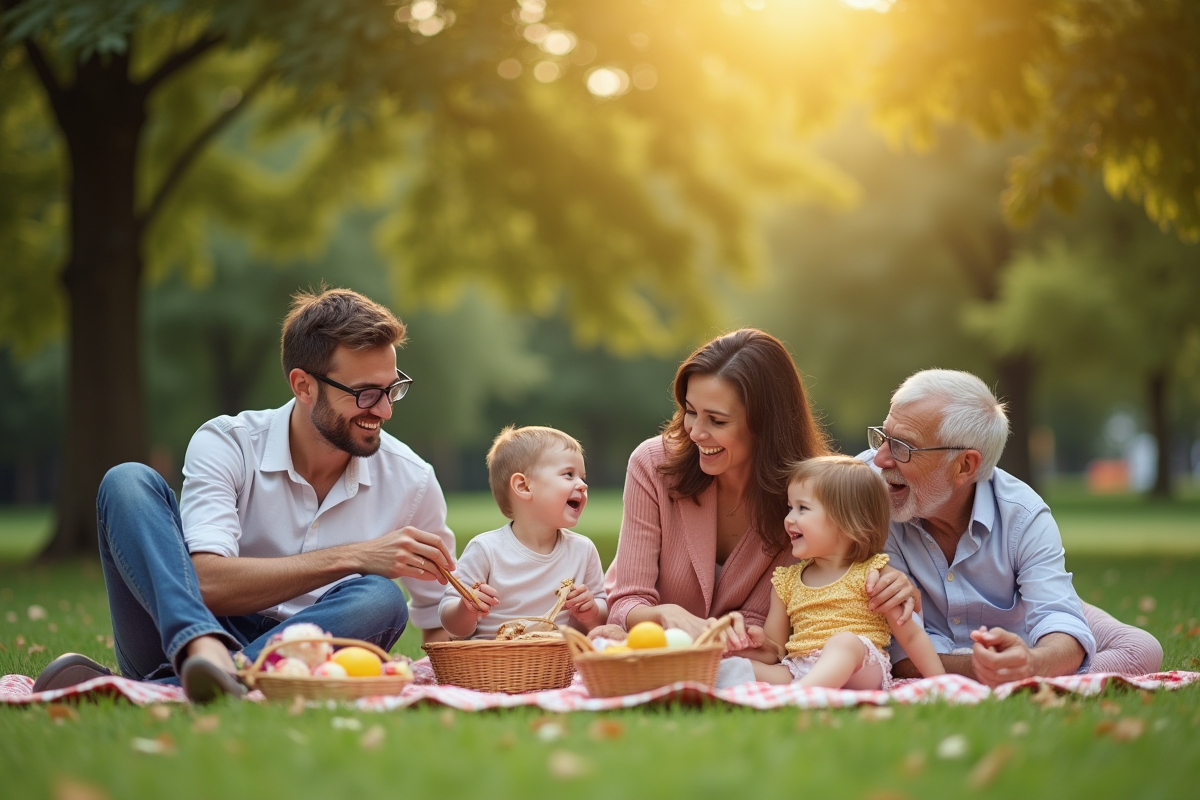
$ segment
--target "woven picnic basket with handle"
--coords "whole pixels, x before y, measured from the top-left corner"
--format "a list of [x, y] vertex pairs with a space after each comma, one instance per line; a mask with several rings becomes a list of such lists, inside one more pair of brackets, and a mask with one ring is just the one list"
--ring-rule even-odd
[[575, 671], [566, 641], [560, 636], [534, 639], [498, 640], [470, 640], [430, 643], [422, 646], [429, 656], [438, 683], [454, 685], [478, 691], [516, 694], [533, 691], [562, 688], [570, 685]]
[[590, 695], [594, 697], [612, 697], [638, 693], [683, 681], [696, 682], [710, 687], [715, 685], [718, 666], [724, 650], [720, 635], [732, 622], [732, 617], [727, 615], [698, 636], [694, 644], [685, 647], [636, 650], [609, 655], [595, 650], [587, 638], [574, 629], [564, 629], [564, 635], [579, 673]]
[[414, 678], [410, 675], [384, 675], [376, 677], [358, 677], [336, 678], [309, 676], [283, 676], [261, 670], [268, 656], [282, 646], [305, 642], [326, 642], [340, 646], [357, 646], [370, 650], [386, 662], [392, 657], [380, 647], [366, 641], [333, 637], [312, 637], [272, 642], [265, 646], [252, 666], [240, 672], [239, 677], [248, 688], [261, 690], [268, 699], [290, 699], [298, 696], [310, 699], [350, 700], [368, 696], [399, 694]]

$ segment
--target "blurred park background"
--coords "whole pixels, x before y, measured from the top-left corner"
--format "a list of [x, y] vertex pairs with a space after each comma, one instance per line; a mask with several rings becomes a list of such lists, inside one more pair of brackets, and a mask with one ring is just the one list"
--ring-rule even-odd
[[[448, 493], [486, 490], [483, 453], [505, 423], [556, 425], [583, 441], [600, 524], [615, 534], [626, 457], [672, 413], [670, 382], [679, 360], [703, 340], [743, 324], [764, 328], [789, 344], [824, 421], [845, 453], [864, 449], [864, 428], [883, 420], [891, 391], [913, 370], [936, 366], [976, 371], [1009, 403], [1014, 428], [1003, 466], [1070, 505], [1101, 494], [1122, 498], [1091, 516], [1119, 539], [1137, 514], [1168, 514], [1178, 535], [1200, 537], [1200, 3], [1183, 0], [897, 0], [293, 0], [285, 3], [232, 0], [4, 0], [0, 5], [0, 517], [29, 532], [21, 548], [56, 555], [94, 553], [94, 492], [105, 469], [126, 459], [150, 462], [176, 486], [191, 432], [213, 415], [281, 405], [290, 395], [278, 362], [278, 327], [294, 290], [322, 285], [351, 287], [392, 306], [410, 327], [399, 365], [416, 380], [387, 427], [433, 464]], [[491, 519], [474, 498], [452, 494], [451, 509], [467, 537]]]

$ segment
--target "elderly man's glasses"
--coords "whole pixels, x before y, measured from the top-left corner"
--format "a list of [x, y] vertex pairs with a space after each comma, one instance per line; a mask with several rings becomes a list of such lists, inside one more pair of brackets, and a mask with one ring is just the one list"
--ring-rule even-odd
[[910, 462], [913, 453], [927, 451], [964, 450], [968, 450], [973, 448], [948, 446], [942, 447], [914, 447], [903, 441], [887, 435], [881, 427], [868, 427], [867, 432], [868, 446], [874, 450], [879, 450], [887, 441], [892, 458], [897, 462], [902, 463]]
[[386, 395], [390, 405], [404, 397], [412, 383], [412, 379], [400, 370], [396, 369], [398, 380], [385, 388], [371, 387], [363, 389], [353, 389], [330, 379], [326, 376], [305, 370], [310, 375], [319, 381], [332, 387], [354, 395], [357, 407], [364, 409], [371, 409]]

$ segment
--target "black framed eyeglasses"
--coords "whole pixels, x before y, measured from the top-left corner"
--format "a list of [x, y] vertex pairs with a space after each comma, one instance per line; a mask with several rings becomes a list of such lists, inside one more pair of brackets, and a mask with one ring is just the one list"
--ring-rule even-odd
[[305, 370], [310, 375], [325, 384], [353, 395], [356, 400], [357, 408], [368, 409], [374, 407], [386, 395], [390, 405], [404, 397], [414, 380], [397, 368], [397, 380], [385, 388], [371, 387], [363, 389], [353, 389], [330, 379], [326, 376]]
[[889, 445], [891, 456], [896, 462], [903, 463], [910, 462], [913, 452], [957, 450], [968, 450], [974, 448], [949, 446], [935, 447], [914, 447], [903, 441], [887, 435], [881, 427], [867, 427], [867, 438], [869, 447], [874, 450], [880, 449], [886, 441]]

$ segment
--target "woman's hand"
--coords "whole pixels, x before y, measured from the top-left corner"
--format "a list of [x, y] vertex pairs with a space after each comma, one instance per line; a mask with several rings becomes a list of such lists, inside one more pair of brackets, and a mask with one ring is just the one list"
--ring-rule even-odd
[[[757, 647], [748, 634], [743, 615], [739, 612], [730, 612], [731, 624], [720, 635], [725, 647], [724, 655]], [[717, 618], [710, 618], [706, 627], [711, 629], [717, 622]]]
[[898, 625], [903, 625], [910, 619], [914, 611], [919, 613], [921, 609], [920, 596], [907, 576], [890, 566], [885, 566], [882, 571], [873, 569], [868, 572], [866, 579], [866, 591], [869, 598], [869, 608], [873, 611], [885, 614], [890, 609], [903, 606], [902, 612], [897, 621]]

